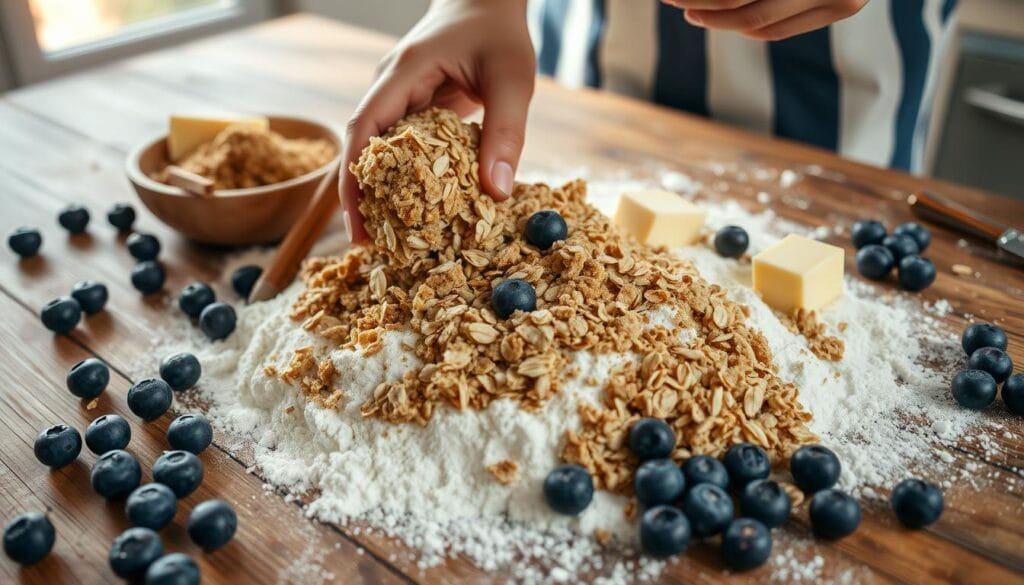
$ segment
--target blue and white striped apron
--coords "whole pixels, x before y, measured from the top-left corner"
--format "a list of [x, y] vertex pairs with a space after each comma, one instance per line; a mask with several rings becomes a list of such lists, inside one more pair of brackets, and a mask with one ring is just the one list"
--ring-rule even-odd
[[679, 10], [653, 0], [537, 0], [530, 3], [529, 17], [540, 71], [568, 85], [597, 87], [646, 99], [755, 130], [816, 145], [869, 164], [920, 171], [939, 61], [947, 48], [956, 0], [872, 0], [856, 15], [821, 29], [780, 41], [762, 42], [727, 31], [707, 30], [687, 24]]

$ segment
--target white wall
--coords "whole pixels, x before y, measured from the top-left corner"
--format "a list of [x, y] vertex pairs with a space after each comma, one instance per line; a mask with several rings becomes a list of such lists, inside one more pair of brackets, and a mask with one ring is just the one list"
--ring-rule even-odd
[[429, 0], [292, 0], [287, 3], [289, 8], [298, 11], [314, 13], [333, 18], [355, 25], [398, 36], [403, 34], [422, 16], [429, 4]]

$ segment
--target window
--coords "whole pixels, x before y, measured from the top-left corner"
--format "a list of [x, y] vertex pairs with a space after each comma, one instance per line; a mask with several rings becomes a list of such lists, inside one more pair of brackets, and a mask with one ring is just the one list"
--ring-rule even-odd
[[33, 82], [82, 67], [183, 41], [188, 39], [265, 19], [273, 14], [273, 0], [4, 0], [0, 6], [0, 21], [8, 48], [15, 83], [21, 84]]

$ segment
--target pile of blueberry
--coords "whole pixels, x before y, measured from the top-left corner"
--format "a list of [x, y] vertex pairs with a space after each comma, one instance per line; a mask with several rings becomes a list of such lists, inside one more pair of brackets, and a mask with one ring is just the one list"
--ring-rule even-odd
[[[676, 445], [676, 438], [670, 426], [661, 419], [645, 418], [635, 422], [629, 433], [629, 447], [640, 463], [634, 477], [634, 494], [643, 511], [640, 523], [640, 541], [645, 554], [664, 559], [685, 552], [692, 539], [705, 539], [721, 535], [720, 549], [724, 563], [733, 570], [753, 569], [768, 560], [772, 547], [771, 529], [782, 526], [791, 516], [791, 500], [782, 486], [769, 478], [771, 467], [767, 453], [757, 445], [744, 443], [731, 447], [721, 460], [705, 455], [692, 456], [679, 467], [670, 457]], [[809, 514], [813, 532], [819, 538], [833, 540], [853, 534], [861, 522], [861, 508], [855, 499], [834, 487], [840, 477], [841, 463], [832, 451], [820, 445], [810, 445], [799, 448], [790, 459], [789, 468], [795, 484], [810, 497]], [[585, 469], [579, 465], [567, 464], [558, 467], [548, 475], [543, 485], [544, 497], [550, 508], [560, 514], [575, 515], [582, 513], [593, 499], [593, 480]], [[917, 479], [907, 479], [892, 491], [891, 505], [899, 520], [909, 528], [921, 528], [937, 520], [943, 509], [943, 497], [936, 485]]]
[[999, 384], [1003, 384], [1002, 393], [1003, 401], [1008, 411], [1019, 416], [1024, 416], [1024, 373], [1013, 374], [1014, 365], [1006, 350], [1008, 343], [1008, 338], [1003, 330], [991, 324], [985, 323], [976, 323], [967, 327], [962, 334], [961, 344], [968, 358], [968, 368], [957, 373], [952, 382], [952, 394], [957, 403], [966, 408], [977, 410], [987, 407], [994, 402]]
[[[158, 531], [172, 522], [180, 499], [187, 497], [198, 488], [203, 478], [203, 464], [197, 456], [212, 443], [212, 427], [202, 414], [183, 414], [168, 426], [167, 439], [171, 449], [159, 457], [152, 466], [153, 483], [141, 485], [142, 469], [136, 457], [127, 450], [132, 434], [128, 422], [117, 414], [105, 414], [92, 421], [85, 430], [85, 446], [98, 456], [89, 474], [93, 491], [108, 501], [125, 499], [125, 514], [132, 526], [115, 539], [110, 550], [109, 563], [116, 574], [128, 580], [143, 581], [148, 585], [198, 584], [200, 580], [197, 564], [186, 555], [179, 553], [165, 555]], [[167, 411], [172, 401], [172, 391], [181, 391], [193, 387], [201, 376], [201, 367], [194, 355], [179, 352], [164, 359], [160, 367], [160, 379], [147, 379], [134, 383], [127, 394], [130, 411], [145, 421], [155, 420]], [[11, 559], [23, 565], [36, 564], [48, 555], [56, 538], [54, 526], [45, 514], [30, 511], [17, 517], [4, 528], [4, 551]], [[230, 505], [222, 500], [208, 500], [195, 506], [187, 519], [187, 529], [191, 539], [208, 553], [231, 541], [237, 526], [237, 517]], [[84, 443], [78, 431], [68, 425], [58, 424], [43, 430], [34, 441], [34, 452], [37, 460], [53, 469], [63, 468], [76, 460]], [[109, 368], [99, 360], [91, 357], [75, 365], [68, 373], [66, 381], [70, 393], [85, 399], [95, 398], [105, 390], [110, 378]]]
[[[210, 285], [204, 282], [196, 281], [185, 286], [179, 295], [178, 304], [180, 309], [192, 319], [196, 319], [202, 332], [212, 341], [226, 339], [234, 330], [238, 319], [232, 305], [216, 301], [216, 293]], [[232, 287], [242, 300], [247, 299], [262, 273], [262, 268], [255, 265], [245, 265], [235, 270], [231, 276]]]
[[851, 230], [852, 242], [857, 249], [856, 262], [859, 273], [872, 280], [884, 280], [896, 268], [900, 285], [905, 289], [911, 291], [920, 291], [930, 286], [936, 278], [936, 269], [932, 261], [920, 255], [927, 249], [931, 242], [931, 235], [927, 228], [917, 222], [910, 222], [899, 224], [890, 236], [883, 224], [874, 220], [862, 220], [854, 223]]
[[[500, 319], [508, 319], [515, 311], [533, 312], [536, 308], [536, 291], [530, 283], [521, 279], [507, 279], [494, 287], [491, 297], [491, 306]], [[564, 219], [556, 210], [543, 210], [535, 213], [527, 220], [524, 231], [524, 238], [527, 243], [543, 251], [547, 251], [557, 242], [565, 240], [568, 234], [568, 227]]]
[[129, 252], [138, 262], [131, 270], [131, 281], [134, 288], [144, 295], [156, 294], [162, 290], [166, 281], [166, 275], [162, 265], [157, 259], [161, 248], [160, 242], [154, 235], [140, 232], [132, 232], [125, 241]]

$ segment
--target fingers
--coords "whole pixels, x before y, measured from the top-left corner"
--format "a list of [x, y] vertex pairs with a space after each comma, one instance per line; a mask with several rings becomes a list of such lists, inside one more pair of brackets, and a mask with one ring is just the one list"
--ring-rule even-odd
[[729, 10], [741, 7], [758, 1], [760, 0], [662, 0], [663, 3], [685, 10], [693, 9], [700, 10]]
[[357, 160], [371, 138], [380, 134], [405, 115], [413, 105], [427, 102], [437, 86], [443, 81], [443, 76], [435, 70], [410, 65], [406, 67], [397, 66], [378, 78], [362, 102], [356, 109], [346, 128], [342, 156], [343, 167], [339, 187], [343, 210], [343, 217], [350, 242], [359, 243], [368, 239], [358, 207], [361, 192], [356, 178], [349, 170], [349, 166]]
[[480, 94], [485, 107], [480, 150], [480, 179], [483, 190], [499, 201], [506, 199], [512, 194], [515, 174], [525, 139], [526, 123], [529, 104], [532, 97], [534, 84], [534, 70], [531, 63], [520, 60], [492, 59], [483, 72]]
[[725, 10], [721, 9], [714, 10], [688, 9], [685, 13], [686, 20], [694, 25], [723, 30], [748, 31], [757, 30], [787, 19], [817, 7], [826, 2], [825, 0], [810, 3], [806, 0], [759, 0], [734, 9]]
[[855, 14], [864, 5], [861, 5], [849, 12], [845, 9], [840, 9], [833, 6], [815, 8], [768, 26], [752, 31], [744, 32], [745, 35], [759, 40], [770, 41], [780, 40], [825, 27], [837, 21]]
[[477, 99], [460, 86], [450, 81], [446, 81], [434, 93], [430, 106], [451, 110], [455, 112], [459, 117], [464, 118], [469, 116], [480, 109], [481, 105]]
[[[693, 25], [714, 29], [738, 31], [749, 37], [761, 40], [779, 40], [824, 27], [855, 14], [866, 4], [867, 0], [756, 0], [731, 9], [707, 9], [692, 7], [685, 11], [685, 19]], [[689, 5], [689, 0], [678, 0]]]

